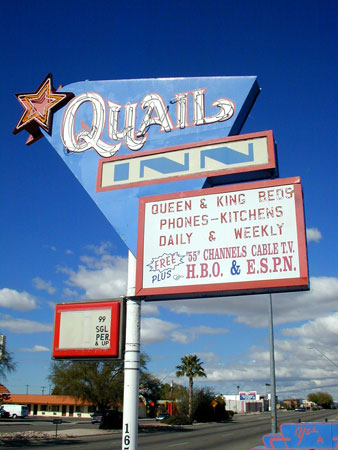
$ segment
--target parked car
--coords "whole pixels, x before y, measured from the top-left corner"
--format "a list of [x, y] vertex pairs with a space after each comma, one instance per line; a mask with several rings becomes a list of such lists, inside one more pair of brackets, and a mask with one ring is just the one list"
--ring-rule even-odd
[[169, 418], [172, 416], [168, 413], [161, 413], [156, 417], [156, 421], [161, 421], [165, 419]]
[[93, 411], [95, 412], [91, 414], [91, 423], [93, 424], [102, 422], [101, 421], [103, 412], [99, 410], [100, 411]]
[[123, 415], [120, 411], [114, 410], [106, 410], [102, 415], [102, 416], [99, 427], [101, 429], [122, 429], [123, 419]]
[[294, 409], [296, 410], [295, 411], [301, 412], [305, 412], [306, 410], [306, 408], [304, 407], [298, 407]]

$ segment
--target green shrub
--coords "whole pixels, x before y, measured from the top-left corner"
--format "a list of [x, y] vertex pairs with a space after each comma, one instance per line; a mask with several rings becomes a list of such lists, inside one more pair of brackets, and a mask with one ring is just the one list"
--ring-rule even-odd
[[165, 419], [161, 422], [164, 423], [172, 425], [187, 425], [191, 424], [191, 421], [190, 421], [188, 416], [184, 414], [179, 414], [171, 416], [167, 419]]
[[225, 411], [227, 416], [225, 420], [231, 420], [233, 417], [235, 413], [235, 412], [231, 410], [227, 410]]

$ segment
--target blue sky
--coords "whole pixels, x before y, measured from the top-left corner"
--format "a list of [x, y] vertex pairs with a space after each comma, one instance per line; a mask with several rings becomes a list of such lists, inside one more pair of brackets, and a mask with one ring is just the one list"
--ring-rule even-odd
[[[325, 389], [338, 400], [337, 375], [338, 318], [337, 237], [337, 116], [337, 59], [337, 2], [332, 0], [285, 2], [173, 1], [169, 2], [59, 1], [48, 7], [43, 1], [27, 2], [13, 0], [2, 5], [1, 46], [1, 95], [4, 112], [1, 122], [1, 213], [0, 230], [2, 265], [0, 276], [0, 332], [6, 334], [8, 347], [17, 363], [17, 371], [3, 382], [15, 393], [38, 393], [49, 388], [47, 377], [51, 360], [52, 333], [55, 302], [120, 296], [126, 293], [127, 251], [125, 245], [47, 141], [42, 139], [30, 147], [25, 146], [27, 133], [11, 134], [23, 110], [13, 94], [20, 92], [34, 92], [48, 72], [52, 72], [55, 87], [79, 81], [192, 76], [233, 76], [256, 75], [262, 90], [242, 130], [247, 133], [272, 129], [277, 143], [280, 177], [301, 176], [304, 191], [311, 290], [305, 293], [277, 294], [273, 296], [275, 329], [277, 392], [280, 397], [305, 396], [312, 390]], [[142, 315], [142, 349], [151, 356], [150, 370], [165, 381], [175, 380], [175, 368], [184, 354], [197, 353], [204, 362], [208, 378], [201, 381], [221, 393], [235, 393], [239, 384], [243, 390], [265, 391], [265, 383], [269, 383], [269, 359], [267, 317], [268, 300], [266, 294], [242, 297], [151, 303], [144, 305]]]

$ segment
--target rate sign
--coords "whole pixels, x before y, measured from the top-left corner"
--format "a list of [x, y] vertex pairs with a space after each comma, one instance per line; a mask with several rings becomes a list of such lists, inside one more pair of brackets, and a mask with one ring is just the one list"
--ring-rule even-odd
[[105, 301], [74, 303], [65, 303], [56, 305], [53, 349], [53, 357], [56, 359], [91, 359], [112, 358], [121, 359], [121, 354], [124, 316], [123, 311], [123, 306], [120, 300], [114, 301]]
[[308, 289], [308, 275], [302, 192], [299, 177], [220, 187], [140, 199], [136, 287], [136, 295], [152, 299], [185, 298], [195, 296], [226, 295]]

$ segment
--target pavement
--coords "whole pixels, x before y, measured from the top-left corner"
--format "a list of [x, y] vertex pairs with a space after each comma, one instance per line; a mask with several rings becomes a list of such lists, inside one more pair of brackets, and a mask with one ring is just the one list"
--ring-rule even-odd
[[58, 430], [57, 434], [51, 431], [45, 432], [35, 432], [33, 431], [21, 432], [1, 433], [0, 438], [0, 447], [25, 448], [32, 445], [37, 446], [48, 445], [52, 442], [58, 442], [66, 440], [75, 439], [80, 437], [110, 434], [116, 432], [116, 433], [120, 430], [101, 430], [97, 428], [74, 428], [76, 429]]
[[[97, 427], [87, 427], [83, 428], [59, 429], [58, 428], [57, 433], [54, 431], [39, 432], [41, 431], [9, 432], [0, 434], [0, 446], [6, 446], [6, 444], [19, 442], [22, 444], [28, 441], [48, 441], [58, 439], [64, 439], [88, 436], [112, 434], [113, 433], [121, 433], [121, 430], [100, 429]], [[155, 423], [157, 424], [142, 424], [140, 428], [143, 431], [153, 431], [161, 429], [176, 428], [172, 426], [163, 424]]]

